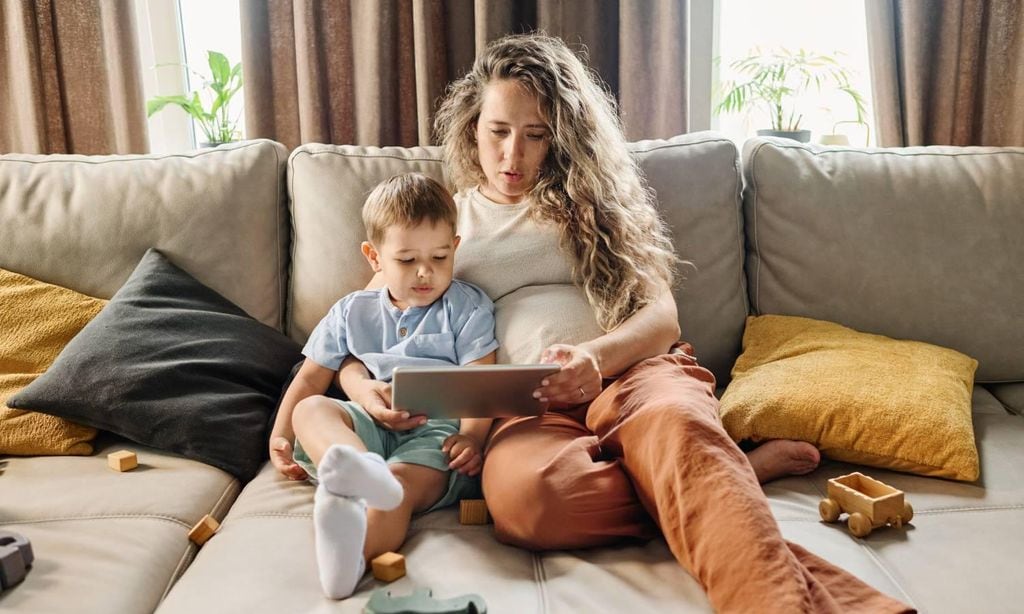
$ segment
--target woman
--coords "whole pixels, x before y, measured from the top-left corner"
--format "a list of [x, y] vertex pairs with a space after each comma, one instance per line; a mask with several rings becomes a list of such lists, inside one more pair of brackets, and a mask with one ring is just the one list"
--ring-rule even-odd
[[[780, 441], [759, 449], [749, 462], [719, 424], [712, 374], [698, 365], [686, 346], [668, 355], [679, 334], [676, 307], [671, 292], [675, 258], [667, 231], [627, 149], [612, 100], [582, 63], [560, 40], [536, 34], [507, 37], [490, 44], [467, 76], [452, 85], [437, 115], [436, 128], [458, 196], [462, 245], [457, 276], [481, 286], [498, 304], [498, 331], [513, 362], [546, 361], [562, 365], [534, 394], [552, 410], [541, 417], [504, 420], [492, 432], [482, 483], [500, 541], [534, 549], [583, 547], [654, 534], [659, 526], [675, 556], [707, 589], [712, 606], [721, 611], [832, 611], [855, 605], [873, 613], [908, 609], [799, 547], [783, 541], [757, 479], [813, 469], [819, 457], [809, 444]], [[386, 389], [366, 380], [364, 368], [344, 368], [345, 388], [359, 391], [356, 401], [374, 406], [374, 415], [400, 429], [404, 423], [385, 412]], [[605, 388], [605, 377], [622, 375]]]

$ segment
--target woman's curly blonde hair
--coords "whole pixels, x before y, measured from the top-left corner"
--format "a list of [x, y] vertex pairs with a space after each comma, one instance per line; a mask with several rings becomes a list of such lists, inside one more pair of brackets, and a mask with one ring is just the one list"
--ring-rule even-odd
[[476, 127], [486, 86], [493, 81], [508, 80], [519, 82], [537, 96], [551, 133], [550, 148], [537, 182], [529, 194], [535, 218], [552, 222], [560, 229], [561, 247], [574, 257], [573, 273], [595, 311], [598, 323], [606, 332], [613, 329], [672, 285], [677, 260], [665, 224], [657, 212], [653, 193], [647, 186], [635, 161], [628, 151], [614, 100], [601, 81], [560, 39], [536, 33], [508, 36], [492, 42], [476, 60], [468, 75], [450, 85], [435, 119], [435, 132], [442, 146], [449, 176], [459, 190], [487, 183], [480, 165], [476, 140]]

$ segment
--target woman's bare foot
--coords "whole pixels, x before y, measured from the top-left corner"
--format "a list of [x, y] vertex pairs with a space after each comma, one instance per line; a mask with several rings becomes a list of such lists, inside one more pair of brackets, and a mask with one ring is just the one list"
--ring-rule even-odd
[[758, 479], [759, 483], [763, 484], [772, 480], [791, 475], [801, 475], [813, 471], [818, 465], [820, 461], [820, 453], [812, 444], [802, 441], [780, 440], [769, 440], [748, 453], [748, 459]]

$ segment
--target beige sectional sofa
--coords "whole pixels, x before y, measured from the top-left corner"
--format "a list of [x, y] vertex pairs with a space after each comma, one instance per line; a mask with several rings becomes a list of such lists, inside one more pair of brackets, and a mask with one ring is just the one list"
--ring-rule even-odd
[[[982, 469], [977, 483], [961, 483], [867, 468], [866, 472], [906, 492], [917, 511], [911, 528], [880, 530], [862, 540], [819, 520], [817, 508], [827, 480], [855, 467], [827, 461], [811, 475], [774, 482], [765, 489], [784, 535], [926, 613], [1024, 611], [1024, 416], [1024, 247], [1024, 149], [953, 149], [855, 150], [758, 139], [746, 143], [742, 159], [733, 143], [711, 132], [632, 145], [672, 229], [679, 253], [694, 264], [676, 293], [684, 335], [724, 386], [741, 346], [745, 318], [750, 312], [799, 315], [842, 322], [857, 329], [954, 347], [980, 359], [972, 406]], [[288, 155], [281, 144], [253, 141], [183, 155], [95, 157], [3, 155], [0, 163], [0, 267], [99, 297], [110, 298], [151, 245], [261, 321], [301, 341], [337, 296], [364, 285], [370, 274], [357, 249], [363, 235], [358, 209], [369, 186], [396, 172], [417, 170], [441, 177], [438, 150], [307, 145]], [[352, 599], [336, 603], [321, 597], [314, 567], [311, 487], [281, 479], [268, 465], [247, 485], [214, 467], [101, 434], [90, 457], [6, 457], [0, 465], [0, 530], [18, 531], [33, 541], [36, 561], [24, 582], [0, 594], [0, 611], [24, 613], [358, 612], [379, 583], [367, 576]], [[443, 598], [471, 592], [484, 596], [490, 612], [702, 612], [711, 610], [699, 585], [675, 563], [662, 540], [582, 551], [532, 553], [495, 543], [488, 527], [461, 526], [453, 509], [418, 517], [404, 549], [409, 574], [389, 587], [399, 593], [424, 585]], [[106, 467], [105, 453], [126, 447], [137, 451], [144, 470], [117, 474]], [[206, 513], [223, 521], [221, 530], [200, 549], [188, 541], [186, 531]], [[517, 335], [502, 300], [497, 301], [499, 337]]]

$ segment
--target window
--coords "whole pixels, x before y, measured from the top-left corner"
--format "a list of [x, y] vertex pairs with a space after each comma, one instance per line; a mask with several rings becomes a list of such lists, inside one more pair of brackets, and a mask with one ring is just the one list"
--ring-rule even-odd
[[[218, 51], [226, 55], [232, 65], [241, 61], [241, 48], [239, 3], [221, 0], [135, 0], [145, 99], [156, 96], [182, 94], [202, 89], [203, 78], [209, 78], [210, 72], [207, 60], [207, 51]], [[193, 149], [206, 140], [201, 130], [183, 110], [169, 105], [149, 118], [150, 151], [157, 153], [167, 153]], [[230, 103], [229, 116], [238, 118], [240, 137], [244, 135], [243, 98], [241, 90]]]
[[[831, 88], [806, 93], [798, 103], [801, 128], [810, 129], [815, 143], [825, 134], [836, 132], [847, 135], [852, 145], [875, 144], [864, 2], [849, 0], [824, 2], [817, 0], [690, 0], [690, 131], [716, 129], [740, 144], [761, 128], [769, 127], [768, 113], [762, 109], [736, 114], [714, 114], [726, 82], [743, 78], [730, 65], [756, 48], [804, 50], [835, 57], [852, 74], [851, 85], [865, 100], [864, 124], [855, 124], [856, 108], [848, 96]], [[227, 0], [135, 0], [145, 96], [182, 94], [201, 88], [202, 78], [182, 68], [184, 64], [200, 74], [208, 75], [207, 50], [222, 51], [233, 65], [241, 60], [239, 3]], [[169, 106], [149, 119], [150, 146], [152, 152], [171, 152], [192, 149], [205, 139], [201, 131], [183, 111]], [[230, 114], [238, 119], [239, 138], [244, 138], [243, 96], [241, 92], [232, 99]]]
[[[874, 145], [874, 137], [865, 9], [864, 2], [807, 0], [693, 0], [692, 12], [693, 36], [691, 78], [695, 80], [692, 90], [699, 99], [692, 104], [718, 107], [726, 82], [747, 80], [730, 65], [751, 54], [755, 48], [765, 51], [786, 49], [792, 52], [803, 50], [835, 58], [851, 75], [850, 85], [865, 99], [864, 124], [851, 123], [857, 119], [856, 107], [849, 95], [830, 87], [806, 92], [796, 103], [801, 128], [812, 130], [811, 140], [817, 143], [823, 134], [846, 134], [853, 146]], [[740, 144], [759, 129], [770, 127], [768, 112], [759, 108], [739, 114], [707, 114], [706, 108], [695, 106], [691, 116], [691, 130], [715, 129]], [[701, 28], [712, 31], [710, 36]]]

